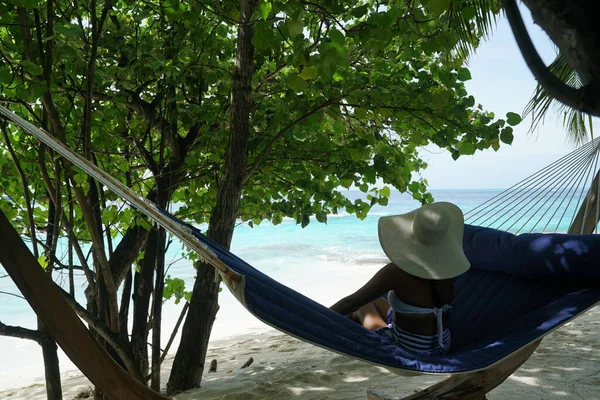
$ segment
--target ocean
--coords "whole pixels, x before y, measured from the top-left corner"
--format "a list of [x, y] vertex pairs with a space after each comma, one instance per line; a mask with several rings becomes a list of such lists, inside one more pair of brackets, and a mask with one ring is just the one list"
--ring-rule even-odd
[[[418, 207], [419, 203], [406, 194], [393, 193], [387, 206], [375, 206], [364, 221], [344, 213], [329, 216], [326, 225], [313, 220], [304, 230], [290, 218], [275, 226], [267, 221], [251, 227], [241, 222], [236, 228], [232, 243], [232, 251], [255, 267], [279, 281], [325, 305], [331, 305], [335, 300], [360, 286], [381, 266], [387, 262], [377, 238], [377, 221], [382, 216], [407, 212]], [[0, 390], [30, 384], [44, 374], [40, 348], [34, 342], [0, 336]], [[571, 218], [553, 210], [550, 204], [553, 199], [555, 205], [562, 201], [563, 209], [572, 215], [578, 207], [576, 199], [569, 202], [560, 192], [553, 192], [544, 206], [524, 200], [517, 206], [506, 207], [492, 202], [485, 215], [493, 217], [483, 222], [498, 226], [506, 223], [513, 230], [522, 225], [529, 230], [536, 219], [529, 219], [527, 212], [546, 213], [556, 226], [555, 231], [564, 232], [568, 228]], [[227, 291], [223, 290], [220, 296], [220, 309], [212, 336], [221, 338], [266, 328], [239, 305]], [[0, 317], [0, 321], [8, 325], [17, 325], [32, 329], [36, 328], [36, 318], [26, 301], [19, 297], [19, 292], [0, 267]], [[452, 202], [461, 207], [467, 216], [479, 205], [499, 194], [501, 190], [431, 190], [435, 200]], [[193, 286], [195, 271], [190, 261], [181, 258], [182, 246], [174, 240], [167, 254], [167, 274], [185, 280], [187, 289]], [[170, 328], [175, 324], [181, 306], [169, 301], [165, 303], [163, 343], [169, 338]], [[83, 304], [84, 277], [79, 273], [75, 282]], [[63, 371], [75, 368], [61, 353], [61, 365]], [[55, 279], [67, 288], [67, 273], [55, 275]], [[66, 254], [66, 244], [61, 242], [58, 254]], [[350, 191], [349, 197], [364, 197], [363, 193]], [[523, 199], [537, 197], [531, 194]], [[475, 212], [474, 220], [481, 216]], [[538, 224], [536, 231], [544, 224]]]

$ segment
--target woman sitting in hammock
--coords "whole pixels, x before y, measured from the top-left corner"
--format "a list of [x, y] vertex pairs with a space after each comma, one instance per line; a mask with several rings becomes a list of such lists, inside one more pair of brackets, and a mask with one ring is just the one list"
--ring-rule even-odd
[[446, 322], [453, 298], [453, 279], [471, 268], [462, 248], [464, 224], [463, 212], [455, 205], [444, 201], [423, 206], [407, 214], [383, 217], [379, 220], [378, 227], [379, 241], [385, 253], [391, 262], [378, 271], [361, 289], [335, 303], [330, 309], [357, 320], [365, 327], [379, 334], [394, 343], [416, 352], [429, 355], [445, 355], [451, 346], [451, 336]]

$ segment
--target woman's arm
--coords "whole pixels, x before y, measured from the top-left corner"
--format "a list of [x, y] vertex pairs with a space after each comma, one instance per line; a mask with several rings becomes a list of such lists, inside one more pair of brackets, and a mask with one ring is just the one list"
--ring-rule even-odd
[[393, 288], [393, 282], [399, 278], [398, 269], [395, 265], [390, 263], [382, 268], [362, 287], [354, 293], [342, 299], [329, 308], [343, 315], [347, 315], [355, 311], [364, 305], [380, 297]]

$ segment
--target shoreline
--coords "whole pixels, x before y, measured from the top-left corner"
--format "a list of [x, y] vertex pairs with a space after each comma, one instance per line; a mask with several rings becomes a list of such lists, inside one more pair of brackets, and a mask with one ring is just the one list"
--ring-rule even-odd
[[[261, 332], [238, 335], [228, 338], [219, 338], [210, 342], [201, 387], [176, 395], [173, 400], [217, 400], [276, 399], [286, 397], [314, 400], [321, 399], [366, 399], [366, 389], [375, 389], [390, 395], [403, 397], [441, 381], [446, 375], [424, 375], [413, 377], [399, 376], [382, 367], [351, 359], [301, 341], [272, 329]], [[526, 398], [542, 398], [546, 400], [556, 400], [568, 398], [600, 399], [600, 305], [596, 307], [547, 336], [529, 360], [502, 384], [487, 395], [490, 400], [514, 400]], [[43, 380], [27, 387], [0, 392], [0, 398], [14, 400], [41, 400], [46, 398]], [[75, 372], [64, 372], [63, 377], [64, 399], [70, 399], [91, 385], [86, 378]], [[164, 388], [173, 358], [171, 354], [166, 359], [160, 376]], [[208, 372], [212, 359], [217, 359], [217, 373]], [[246, 368], [240, 368], [251, 356], [254, 362]]]

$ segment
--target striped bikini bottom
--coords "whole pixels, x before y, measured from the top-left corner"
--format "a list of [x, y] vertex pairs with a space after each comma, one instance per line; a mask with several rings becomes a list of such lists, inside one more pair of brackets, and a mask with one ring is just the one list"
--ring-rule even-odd
[[375, 332], [388, 340], [393, 344], [396, 344], [409, 350], [421, 354], [439, 356], [447, 354], [451, 346], [451, 337], [450, 330], [447, 328], [443, 331], [442, 336], [441, 344], [437, 334], [431, 335], [423, 335], [417, 334], [403, 330], [393, 323], [393, 318], [388, 318], [388, 326], [380, 328]]

